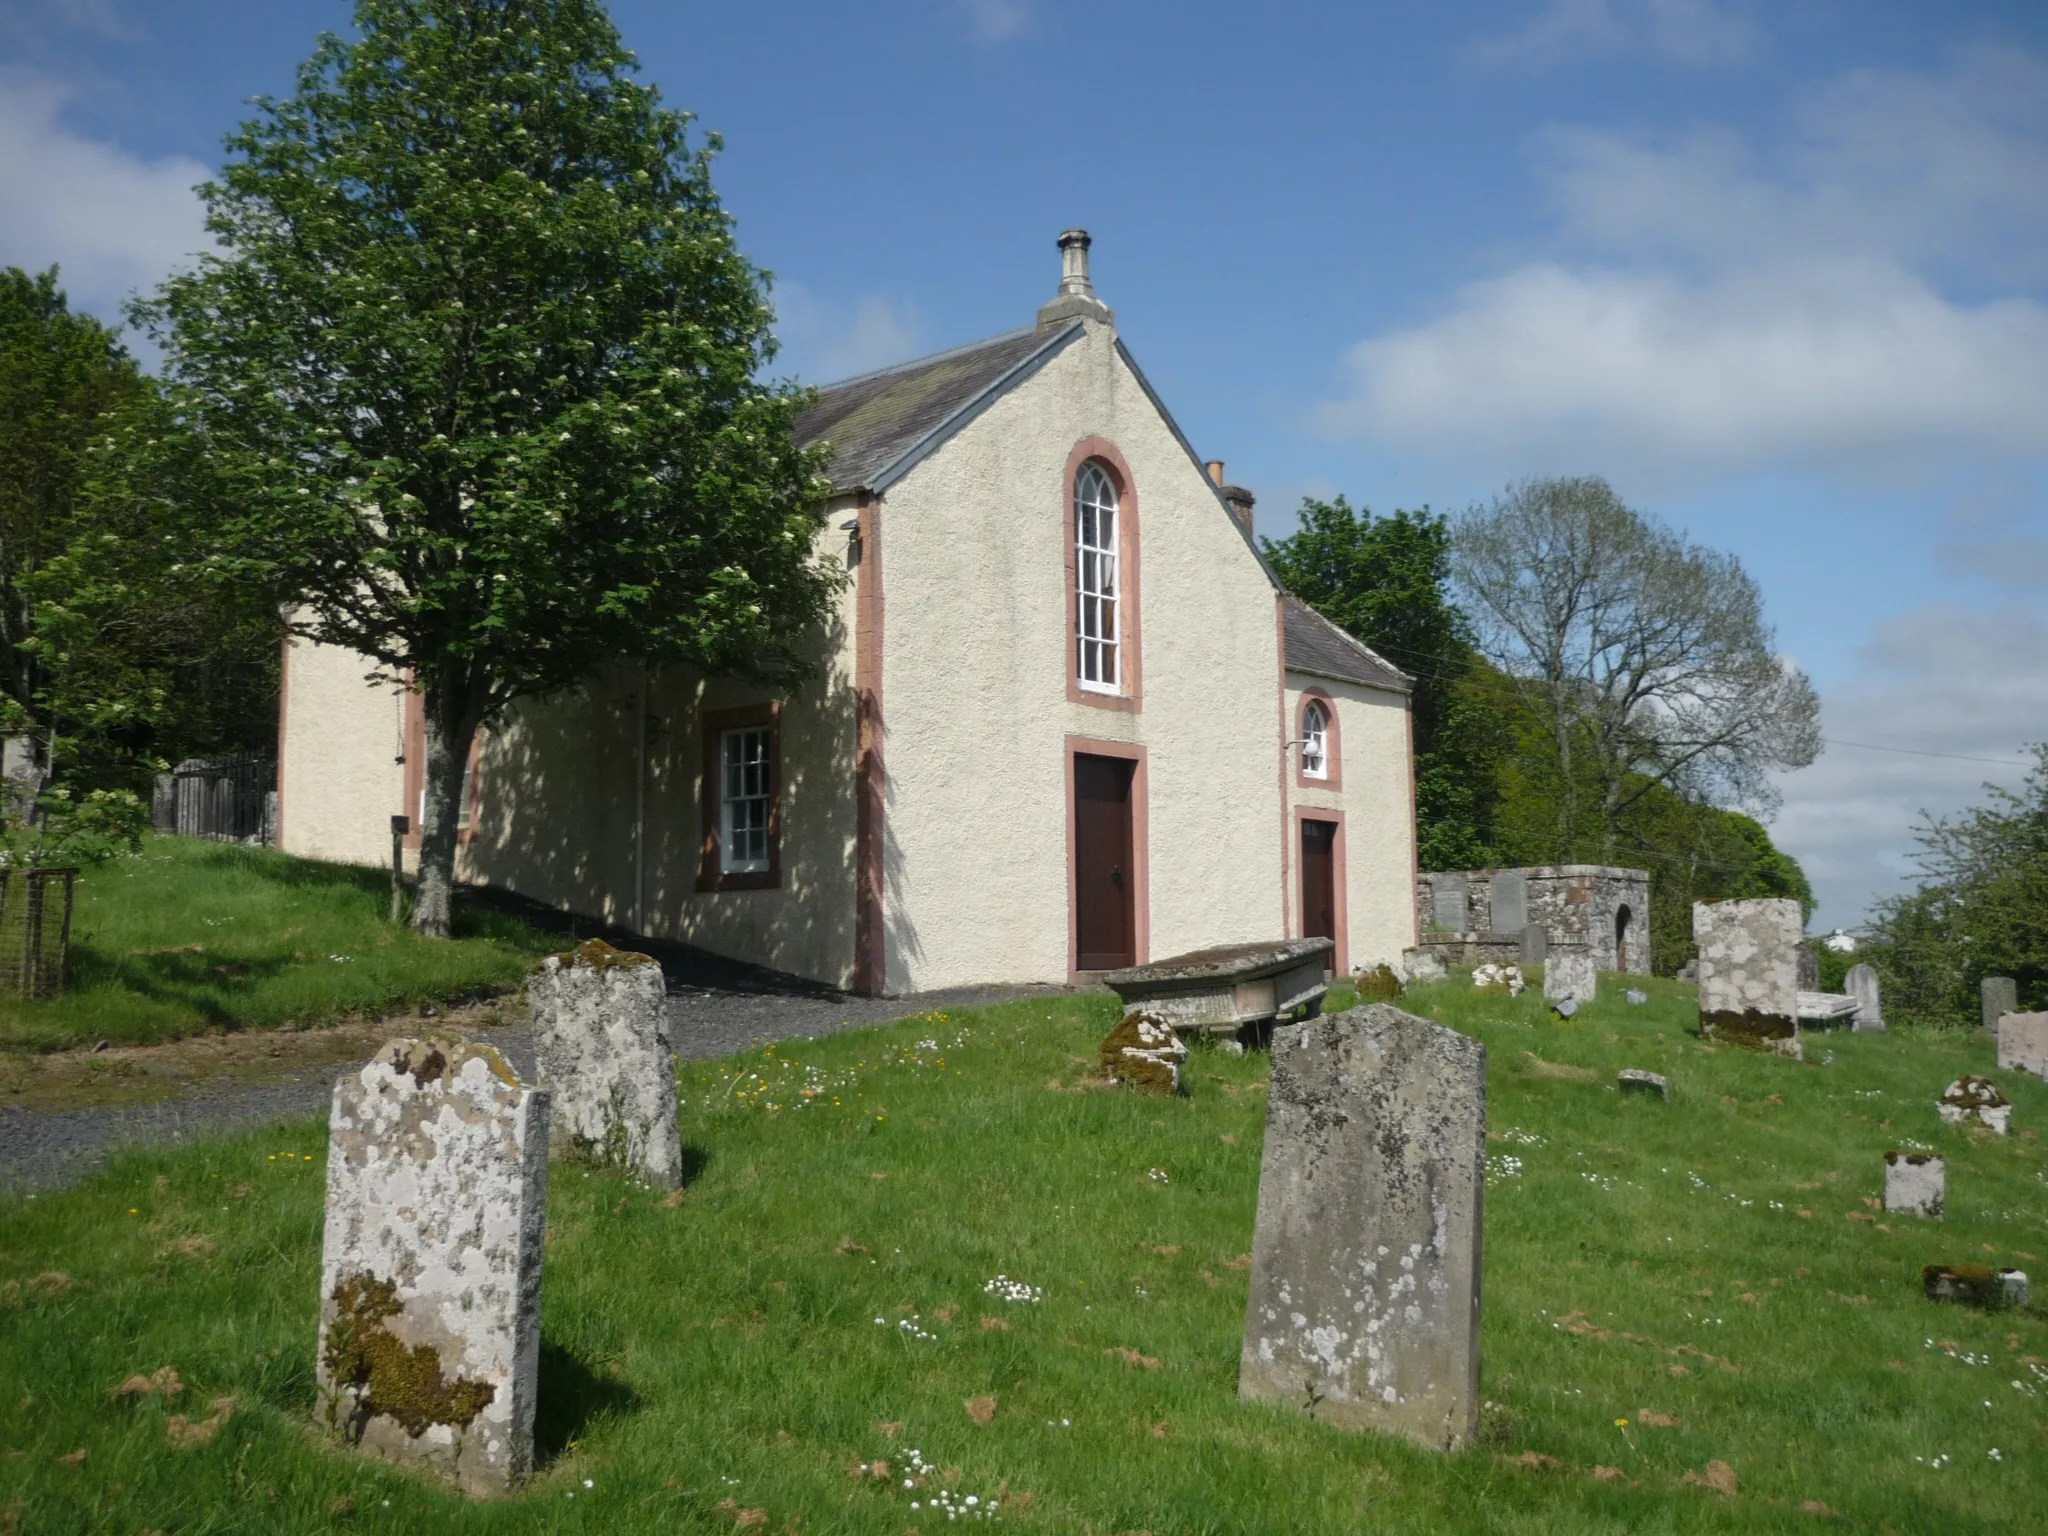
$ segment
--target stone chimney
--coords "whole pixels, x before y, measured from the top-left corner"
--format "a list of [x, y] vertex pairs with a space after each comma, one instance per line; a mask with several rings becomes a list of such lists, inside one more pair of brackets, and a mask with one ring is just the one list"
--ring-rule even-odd
[[1205, 471], [1233, 515], [1240, 522], [1248, 537], [1253, 534], [1253, 512], [1255, 497], [1247, 488], [1225, 483], [1223, 460], [1206, 461]]
[[1113, 326], [1114, 313], [1096, 297], [1090, 277], [1088, 252], [1092, 242], [1086, 230], [1070, 229], [1060, 235], [1058, 242], [1062, 255], [1062, 274], [1057, 297], [1037, 311], [1037, 327], [1044, 329], [1064, 324], [1077, 317]]

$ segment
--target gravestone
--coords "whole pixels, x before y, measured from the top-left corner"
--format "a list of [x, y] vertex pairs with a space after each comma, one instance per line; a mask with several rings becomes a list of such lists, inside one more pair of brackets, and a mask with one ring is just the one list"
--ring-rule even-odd
[[1122, 1082], [1144, 1093], [1170, 1097], [1180, 1092], [1182, 1067], [1188, 1056], [1188, 1048], [1179, 1038], [1171, 1023], [1156, 1013], [1140, 1009], [1124, 1015], [1117, 1026], [1098, 1048], [1098, 1059], [1106, 1078]]
[[1699, 1016], [1703, 1034], [1759, 1047], [1797, 1053], [1798, 959], [1804, 920], [1799, 901], [1789, 899], [1751, 899], [1695, 903], [1692, 928], [1698, 950]]
[[449, 1038], [389, 1042], [365, 1067], [337, 1082], [331, 1108], [316, 1384], [319, 1417], [344, 1441], [390, 1460], [423, 1464], [474, 1496], [502, 1493], [519, 1484], [531, 1470], [538, 1369], [549, 1096], [522, 1083], [492, 1047]]
[[1597, 987], [1597, 966], [1590, 951], [1581, 948], [1555, 950], [1546, 963], [1544, 975], [1544, 998], [1554, 1003], [1572, 998], [1581, 1008], [1596, 1001]]
[[1539, 924], [1528, 924], [1521, 929], [1519, 961], [1523, 967], [1546, 964], [1549, 950], [1549, 934], [1547, 928]]
[[1924, 1267], [1922, 1273], [1924, 1291], [1930, 1301], [1953, 1302], [1994, 1309], [2027, 1307], [2031, 1298], [2028, 1274], [2016, 1269], [1995, 1269], [1987, 1264], [1965, 1262], [1951, 1265], [1931, 1264]]
[[1798, 982], [1798, 990], [1819, 991], [1819, 955], [1811, 944], [1802, 942], [1797, 947], [1796, 955]]
[[1478, 1430], [1480, 1289], [1486, 1083], [1484, 1046], [1383, 1003], [1276, 1030], [1239, 1388], [1241, 1398], [1288, 1404], [1341, 1429], [1390, 1431], [1430, 1448], [1459, 1449]]
[[1909, 1214], [1929, 1219], [1943, 1220], [1945, 1201], [1945, 1160], [1933, 1154], [1893, 1150], [1885, 1152], [1886, 1172], [1883, 1203], [1886, 1213]]
[[1668, 1100], [1669, 1094], [1667, 1079], [1660, 1074], [1641, 1069], [1621, 1069], [1618, 1074], [1617, 1084], [1619, 1091], [1625, 1095], [1631, 1092], [1653, 1092], [1658, 1098]]
[[2011, 1112], [2011, 1102], [1994, 1083], [1982, 1076], [1970, 1075], [1951, 1083], [1937, 1102], [1938, 1115], [1945, 1124], [1979, 1126], [1999, 1135], [2007, 1134]]
[[2048, 1012], [2006, 1012], [1997, 1024], [1997, 1065], [2004, 1070], [2026, 1071], [2048, 1079]]
[[1528, 924], [1526, 876], [1520, 870], [1495, 872], [1489, 883], [1490, 933], [1498, 936], [1519, 935]]
[[553, 1152], [558, 1159], [587, 1162], [637, 1172], [658, 1187], [672, 1190], [680, 1180], [681, 1162], [666, 989], [661, 967], [651, 957], [619, 951], [593, 938], [568, 953], [546, 957], [528, 980], [539, 1081], [550, 1092]]
[[1403, 981], [1410, 984], [1423, 984], [1442, 981], [1448, 977], [1448, 969], [1441, 957], [1431, 950], [1420, 948], [1411, 948], [1403, 950], [1400, 968]]
[[1443, 931], [1460, 932], [1465, 931], [1467, 916], [1467, 888], [1464, 878], [1439, 876], [1434, 878], [1432, 888], [1432, 928]]
[[1855, 1000], [1857, 1007], [1853, 1026], [1854, 1032], [1885, 1032], [1886, 1027], [1881, 1010], [1880, 982], [1876, 972], [1869, 964], [1860, 963], [1848, 970], [1845, 979], [1845, 991]]
[[2016, 979], [2008, 977], [1984, 977], [1980, 983], [1981, 1023], [1986, 1030], [1996, 1031], [2001, 1017], [2018, 1011]]

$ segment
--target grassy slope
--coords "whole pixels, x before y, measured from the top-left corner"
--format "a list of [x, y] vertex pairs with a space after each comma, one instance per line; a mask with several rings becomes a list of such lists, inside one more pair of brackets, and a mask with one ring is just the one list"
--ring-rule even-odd
[[74, 918], [71, 983], [64, 997], [40, 1004], [0, 998], [0, 1049], [54, 1049], [106, 1039], [119, 1043], [149, 1043], [209, 1030], [307, 1021], [513, 985], [536, 956], [560, 945], [511, 917], [481, 908], [467, 917], [464, 935], [452, 942], [426, 943], [388, 925], [388, 873], [298, 859], [269, 851], [181, 838], [154, 838], [135, 856], [87, 869], [80, 878]]
[[[1703, 1047], [1687, 1033], [1689, 994], [1656, 982], [1647, 1008], [1607, 999], [1570, 1027], [1547, 1021], [1537, 999], [1486, 999], [1449, 984], [1409, 999], [1489, 1043], [1492, 1129], [1524, 1171], [1488, 1187], [1484, 1445], [1444, 1458], [1233, 1400], [1262, 1122], [1265, 1061], [1198, 1050], [1180, 1102], [1072, 1089], [1110, 1020], [1106, 999], [1078, 997], [924, 1020], [682, 1069], [684, 1133], [705, 1162], [677, 1207], [615, 1178], [556, 1168], [550, 1200], [541, 1436], [548, 1464], [523, 1497], [473, 1508], [394, 1471], [325, 1450], [308, 1434], [324, 1129], [131, 1158], [76, 1192], [0, 1206], [0, 1283], [61, 1269], [73, 1286], [0, 1304], [0, 1458], [0, 1509], [15, 1497], [30, 1531], [716, 1531], [763, 1509], [766, 1531], [934, 1532], [949, 1521], [908, 1507], [940, 1485], [987, 1500], [1008, 1484], [1003, 1524], [1070, 1532], [1810, 1531], [1802, 1501], [1824, 1501], [1844, 1529], [1967, 1533], [2030, 1529], [2048, 1492], [2046, 1384], [2019, 1357], [2048, 1355], [2048, 1312], [1992, 1316], [1930, 1305], [1916, 1293], [1917, 1267], [1935, 1259], [2048, 1251], [2043, 1145], [1943, 1130], [1932, 1101], [1950, 1077], [1990, 1065], [1983, 1041], [1892, 1035], [1815, 1041], [1834, 1064], [1804, 1066]], [[1881, 1184], [1881, 1151], [1910, 1137], [1951, 1157], [1951, 1215], [1945, 1224], [1848, 1222]], [[169, 1363], [191, 1384], [180, 1412], [232, 1391], [242, 1406], [205, 1448], [167, 1449], [161, 1404], [108, 1406], [112, 1384]], [[1668, 1072], [1674, 1102], [1623, 1101], [1608, 1085], [1622, 1064]], [[2048, 1125], [2048, 1086], [2001, 1073], [2026, 1131]], [[1680, 1482], [1716, 1458], [1742, 1478], [1732, 1501]], [[1043, 1288], [1042, 1302], [1004, 1303], [983, 1290], [999, 1272]], [[899, 1485], [912, 1446], [943, 1476], [915, 1492]], [[978, 1428], [963, 1403], [994, 1397], [994, 1423]], [[891, 1461], [888, 1480], [848, 1475], [875, 1456]], [[194, 1236], [219, 1246], [195, 1258], [169, 1247]], [[1637, 1426], [1643, 1408], [1678, 1418], [1677, 1428]], [[1513, 1464], [1527, 1450], [1558, 1459], [1547, 1471]]]

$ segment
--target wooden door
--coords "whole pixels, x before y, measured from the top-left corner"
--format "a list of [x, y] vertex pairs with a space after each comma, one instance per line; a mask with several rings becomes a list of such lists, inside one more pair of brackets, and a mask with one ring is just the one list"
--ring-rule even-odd
[[1335, 839], [1337, 823], [1327, 821], [1304, 819], [1301, 823], [1301, 907], [1303, 936], [1336, 939], [1335, 892]]
[[1088, 971], [1114, 969], [1135, 964], [1135, 871], [1133, 865], [1132, 788], [1135, 762], [1124, 759], [1078, 754], [1074, 758], [1074, 851], [1077, 970]]

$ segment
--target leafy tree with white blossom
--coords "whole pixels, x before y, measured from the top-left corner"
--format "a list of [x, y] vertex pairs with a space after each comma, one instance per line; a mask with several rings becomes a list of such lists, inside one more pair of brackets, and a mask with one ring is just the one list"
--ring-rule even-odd
[[689, 115], [662, 107], [597, 0], [358, 0], [354, 39], [323, 35], [288, 99], [267, 99], [233, 136], [221, 178], [200, 188], [218, 248], [136, 310], [164, 347], [173, 408], [207, 454], [222, 506], [206, 558], [217, 577], [274, 593], [296, 635], [351, 648], [422, 695], [426, 724], [425, 807], [415, 928], [446, 934], [460, 788], [473, 735], [518, 701], [574, 685], [617, 657], [684, 661], [713, 672], [778, 679], [801, 675], [838, 579], [814, 554], [825, 486], [790, 434], [803, 394], [759, 381], [773, 350], [764, 276], [740, 255], [710, 179], [716, 136], [692, 136]]

